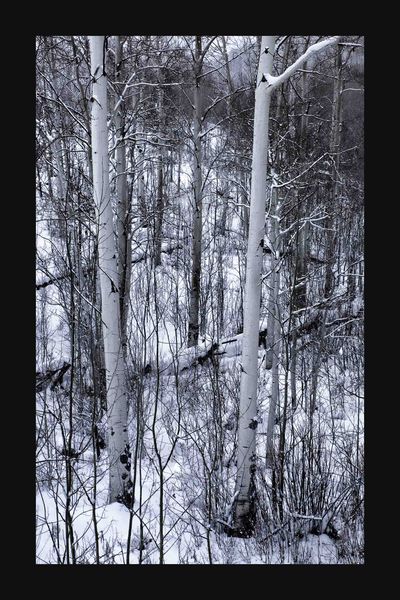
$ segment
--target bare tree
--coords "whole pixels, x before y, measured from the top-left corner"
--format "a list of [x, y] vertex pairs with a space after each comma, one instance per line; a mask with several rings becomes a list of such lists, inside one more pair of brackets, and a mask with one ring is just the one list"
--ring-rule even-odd
[[128, 407], [120, 324], [119, 293], [119, 284], [113, 223], [113, 216], [110, 195], [107, 114], [107, 79], [104, 60], [105, 36], [90, 36], [90, 50], [92, 85], [92, 107], [91, 118], [92, 140], [93, 180], [94, 197], [97, 210], [98, 228], [98, 254], [101, 294], [101, 309], [103, 328], [104, 348], [107, 390], [108, 432], [109, 472], [110, 487], [109, 492], [111, 501], [125, 501], [129, 497], [131, 484], [130, 469], [130, 452], [127, 427]]
[[255, 103], [250, 214], [249, 235], [247, 255], [242, 364], [238, 436], [238, 452], [236, 486], [234, 507], [233, 534], [243, 538], [253, 534], [254, 526], [255, 497], [254, 480], [256, 465], [257, 391], [258, 369], [258, 346], [262, 264], [264, 243], [265, 195], [268, 149], [269, 108], [272, 91], [287, 79], [307, 60], [309, 56], [338, 41], [338, 37], [328, 39], [312, 46], [279, 76], [272, 76], [273, 57], [275, 52], [276, 36], [262, 36], [260, 58], [256, 86]]
[[194, 174], [194, 198], [192, 252], [192, 268], [190, 296], [188, 336], [188, 346], [194, 346], [198, 344], [199, 330], [199, 314], [200, 292], [201, 263], [202, 243], [202, 168], [202, 144], [201, 133], [202, 125], [201, 102], [201, 80], [202, 66], [204, 58], [204, 52], [202, 49], [202, 36], [196, 36], [195, 41], [194, 64], [193, 63], [194, 79], [193, 95], [194, 101], [193, 126], [194, 152], [193, 172]]

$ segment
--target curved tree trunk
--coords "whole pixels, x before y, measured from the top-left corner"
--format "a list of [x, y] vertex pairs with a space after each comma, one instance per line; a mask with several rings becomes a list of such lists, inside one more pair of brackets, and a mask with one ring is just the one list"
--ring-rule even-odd
[[238, 450], [236, 488], [233, 506], [233, 522], [229, 534], [239, 537], [248, 537], [253, 534], [255, 522], [255, 485], [254, 478], [256, 467], [257, 390], [258, 368], [258, 341], [260, 309], [262, 258], [263, 260], [267, 160], [268, 154], [268, 132], [271, 92], [287, 80], [309, 57], [330, 45], [339, 42], [341, 36], [336, 36], [315, 44], [293, 63], [279, 76], [272, 76], [272, 67], [276, 36], [263, 36], [261, 42], [260, 56], [256, 87], [255, 100], [254, 127], [249, 235], [247, 255], [244, 318], [242, 365], [238, 434]]
[[233, 536], [246, 537], [252, 535], [254, 527], [254, 477], [256, 465], [257, 390], [258, 368], [258, 342], [260, 313], [261, 275], [263, 258], [268, 142], [269, 111], [271, 94], [264, 82], [264, 73], [271, 73], [275, 41], [275, 36], [262, 36], [255, 97], [255, 107], [251, 190], [250, 218], [246, 272], [242, 366], [240, 397], [236, 491], [233, 514]]

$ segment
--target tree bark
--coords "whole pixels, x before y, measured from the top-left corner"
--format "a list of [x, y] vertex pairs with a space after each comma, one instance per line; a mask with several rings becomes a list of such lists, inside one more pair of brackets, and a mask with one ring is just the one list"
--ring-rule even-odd
[[[131, 209], [128, 194], [126, 152], [126, 146], [124, 138], [124, 112], [123, 103], [121, 102], [118, 108], [115, 116], [116, 138], [116, 166], [117, 218], [118, 258], [118, 277], [120, 308], [121, 332], [121, 340], [124, 357], [126, 356], [127, 348], [127, 324], [129, 309], [129, 297], [131, 270]], [[116, 82], [123, 81], [122, 52], [122, 47], [120, 36], [115, 36], [115, 48]], [[116, 100], [118, 102], [118, 93]], [[120, 91], [118, 86], [117, 91]]]
[[233, 510], [233, 534], [239, 537], [247, 537], [253, 534], [255, 521], [254, 508], [254, 478], [256, 466], [257, 389], [258, 367], [258, 339], [260, 312], [261, 276], [263, 257], [267, 166], [269, 113], [271, 93], [265, 83], [264, 73], [271, 73], [276, 36], [262, 36], [261, 48], [255, 95], [255, 103], [252, 172], [249, 232], [246, 272], [242, 364], [240, 392], [236, 494]]
[[332, 293], [334, 285], [334, 272], [333, 268], [335, 239], [334, 224], [334, 218], [333, 214], [335, 209], [338, 191], [338, 185], [339, 153], [341, 134], [341, 125], [342, 91], [343, 87], [342, 74], [341, 47], [338, 46], [336, 58], [336, 77], [334, 83], [333, 103], [332, 112], [332, 124], [330, 144], [331, 159], [332, 161], [331, 180], [329, 184], [329, 206], [327, 207], [329, 216], [327, 223], [326, 260], [327, 262], [324, 294], [327, 299]]
[[108, 142], [107, 115], [107, 81], [104, 62], [104, 36], [90, 36], [91, 77], [93, 86], [91, 101], [92, 105], [91, 118], [94, 198], [97, 212], [98, 228], [98, 254], [101, 296], [101, 307], [107, 389], [108, 437], [109, 465], [109, 500], [127, 502], [131, 485], [130, 470], [130, 454], [128, 441], [127, 422], [128, 407], [123, 355], [120, 330], [118, 278], [116, 251], [113, 227], [113, 217], [110, 196]]
[[188, 347], [195, 346], [198, 344], [199, 331], [199, 314], [200, 294], [202, 225], [202, 144], [200, 135], [202, 122], [201, 107], [201, 81], [202, 59], [202, 41], [201, 36], [196, 36], [195, 45], [195, 57], [194, 70], [195, 74], [194, 97], [194, 120], [193, 124], [194, 146], [194, 203], [193, 226], [192, 253], [192, 268], [190, 298], [188, 334]]
[[238, 450], [236, 488], [233, 505], [233, 522], [229, 534], [238, 537], [248, 537], [253, 535], [255, 523], [255, 486], [256, 454], [257, 401], [258, 357], [258, 338], [260, 311], [261, 277], [264, 241], [265, 195], [268, 149], [268, 133], [271, 92], [287, 80], [311, 55], [339, 41], [339, 36], [333, 37], [312, 46], [279, 76], [272, 76], [272, 67], [276, 36], [262, 36], [255, 97], [254, 128], [249, 232], [247, 256], [245, 294], [242, 365], [238, 433]]

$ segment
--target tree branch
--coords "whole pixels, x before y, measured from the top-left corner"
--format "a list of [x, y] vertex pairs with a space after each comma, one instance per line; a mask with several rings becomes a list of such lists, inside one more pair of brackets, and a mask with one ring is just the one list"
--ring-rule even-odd
[[268, 89], [274, 89], [284, 82], [294, 73], [298, 70], [300, 66], [306, 62], [312, 55], [317, 53], [331, 45], [339, 43], [342, 36], [334, 36], [310, 46], [304, 54], [300, 57], [279, 76], [273, 76], [267, 73], [263, 74], [268, 84]]

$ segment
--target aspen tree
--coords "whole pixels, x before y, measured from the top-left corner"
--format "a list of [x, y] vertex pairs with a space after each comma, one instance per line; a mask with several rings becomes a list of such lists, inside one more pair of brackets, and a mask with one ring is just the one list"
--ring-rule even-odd
[[233, 505], [233, 519], [230, 534], [239, 537], [248, 537], [253, 535], [255, 522], [255, 482], [256, 460], [257, 398], [259, 325], [260, 317], [261, 278], [263, 258], [265, 219], [266, 183], [268, 148], [268, 133], [271, 92], [289, 78], [313, 54], [340, 40], [338, 35], [313, 45], [278, 77], [272, 75], [276, 36], [263, 36], [261, 40], [260, 57], [256, 84], [255, 99], [250, 214], [245, 287], [243, 340], [242, 353], [238, 437], [236, 487]]
[[265, 82], [265, 73], [271, 73], [276, 36], [262, 36], [260, 58], [256, 85], [252, 169], [250, 215], [246, 271], [243, 341], [242, 354], [238, 440], [236, 497], [234, 505], [234, 527], [236, 535], [246, 537], [254, 532], [254, 479], [256, 464], [256, 431], [258, 360], [258, 348], [262, 265], [263, 259], [267, 164], [268, 148], [268, 131], [271, 94]]
[[101, 297], [101, 308], [107, 391], [108, 441], [109, 463], [109, 501], [124, 501], [128, 499], [131, 485], [130, 472], [130, 453], [128, 441], [127, 422], [128, 409], [124, 362], [122, 350], [120, 322], [118, 278], [116, 251], [113, 226], [113, 216], [110, 195], [107, 114], [107, 79], [104, 62], [104, 36], [90, 36], [90, 54], [92, 85], [91, 112], [93, 179], [93, 187], [98, 223], [98, 260]]

